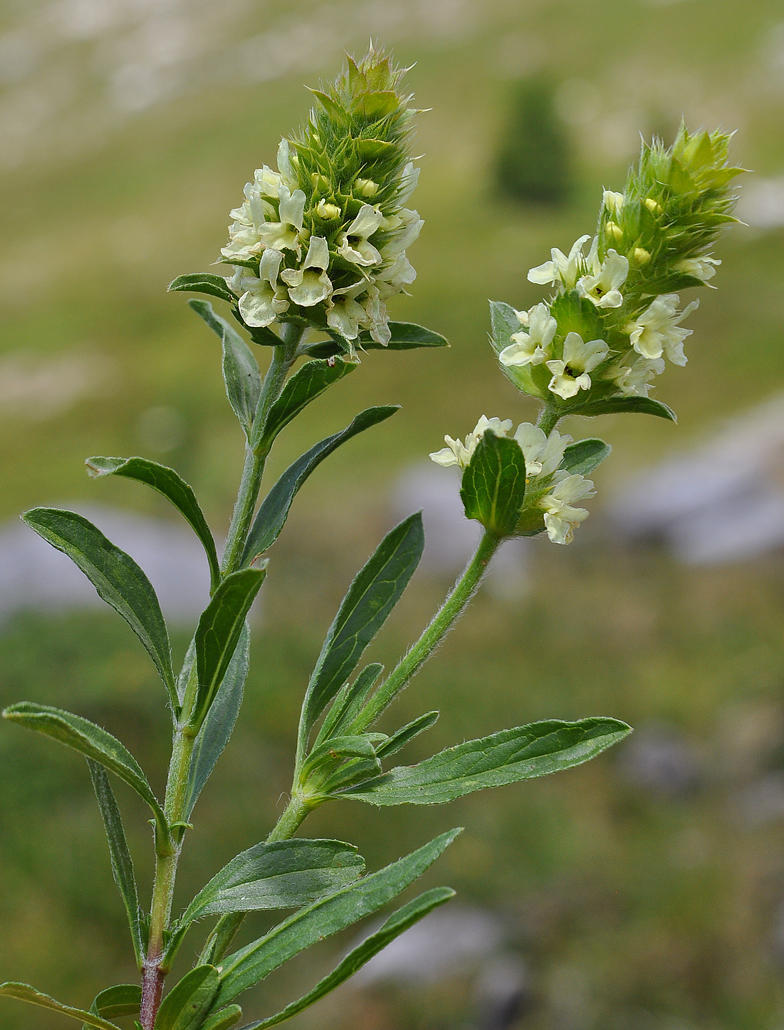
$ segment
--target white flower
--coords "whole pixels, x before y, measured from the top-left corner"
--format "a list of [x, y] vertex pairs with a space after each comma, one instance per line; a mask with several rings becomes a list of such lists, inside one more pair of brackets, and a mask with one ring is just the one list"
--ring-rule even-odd
[[573, 506], [573, 502], [585, 499], [594, 495], [593, 482], [578, 474], [573, 474], [559, 481], [553, 490], [539, 500], [538, 506], [545, 511], [544, 520], [546, 530], [551, 541], [560, 544], [568, 544], [572, 542], [574, 528], [586, 519], [590, 513], [585, 509]]
[[506, 366], [518, 366], [541, 364], [545, 359], [547, 350], [555, 334], [557, 327], [556, 321], [551, 315], [547, 303], [536, 304], [529, 312], [515, 312], [522, 324], [527, 326], [529, 331], [512, 334], [510, 344], [499, 353], [499, 361]]
[[310, 307], [328, 298], [332, 291], [332, 284], [326, 273], [329, 263], [329, 252], [326, 238], [313, 236], [310, 240], [308, 251], [301, 269], [285, 269], [281, 274], [281, 278], [289, 287], [288, 293], [291, 300], [296, 304], [303, 307]]
[[551, 260], [529, 270], [527, 277], [529, 281], [543, 285], [551, 284], [556, 285], [560, 282], [569, 289], [573, 288], [578, 277], [580, 268], [584, 258], [582, 251], [585, 243], [591, 236], [583, 235], [573, 244], [568, 257], [555, 247], [551, 251]]
[[482, 415], [473, 431], [466, 437], [464, 443], [453, 439], [446, 434], [444, 438], [448, 446], [436, 452], [430, 453], [429, 457], [438, 464], [444, 467], [455, 465], [464, 468], [468, 465], [481, 438], [488, 429], [492, 430], [496, 436], [506, 437], [513, 424], [511, 420], [502, 420], [496, 417], [488, 418]]
[[370, 266], [382, 263], [382, 258], [378, 250], [369, 242], [369, 238], [378, 230], [384, 217], [380, 210], [365, 203], [361, 208], [358, 214], [346, 230], [337, 236], [337, 252], [347, 261], [362, 266]]
[[683, 352], [683, 341], [693, 331], [679, 327], [679, 323], [700, 304], [698, 300], [692, 301], [680, 314], [677, 310], [679, 295], [674, 293], [658, 296], [650, 305], [635, 321], [627, 324], [624, 328], [630, 335], [630, 341], [634, 349], [646, 359], [658, 359], [666, 352], [667, 357], [676, 365], [686, 365], [687, 359]]
[[617, 215], [621, 212], [624, 204], [624, 194], [607, 190], [603, 190], [603, 204], [605, 208]]
[[591, 383], [590, 372], [606, 358], [609, 349], [605, 341], [598, 339], [585, 343], [577, 332], [569, 332], [564, 342], [563, 359], [546, 361], [546, 366], [553, 375], [548, 387], [550, 391], [565, 399], [573, 397], [581, 390], [589, 390]]
[[624, 396], [640, 396], [647, 397], [650, 387], [650, 381], [664, 371], [665, 363], [662, 358], [650, 359], [638, 358], [629, 365], [619, 362], [610, 367], [604, 374], [603, 378], [612, 381]]
[[721, 261], [709, 256], [700, 258], [686, 259], [677, 262], [673, 268], [706, 282], [716, 274], [716, 266], [720, 265]]
[[259, 229], [259, 235], [264, 246], [278, 250], [289, 249], [295, 251], [299, 258], [300, 252], [300, 235], [303, 225], [305, 195], [303, 191], [298, 189], [291, 193], [287, 185], [281, 184], [278, 190], [278, 221], [265, 222]]
[[420, 173], [420, 169], [414, 167], [413, 162], [409, 161], [405, 166], [401, 175], [397, 197], [397, 202], [401, 204], [405, 204], [416, 187]]
[[272, 249], [266, 249], [261, 258], [258, 278], [248, 274], [248, 269], [238, 269], [232, 281], [235, 289], [247, 291], [241, 295], [238, 306], [241, 316], [248, 326], [256, 327], [269, 326], [278, 316], [289, 308], [289, 302], [283, 287], [278, 284], [278, 274], [283, 257], [282, 252]]
[[527, 477], [548, 476], [554, 473], [560, 466], [566, 446], [571, 442], [572, 438], [567, 435], [561, 435], [554, 429], [548, 438], [541, 429], [529, 423], [522, 423], [514, 433], [514, 438], [521, 448], [525, 458]]
[[327, 324], [345, 339], [351, 341], [358, 337], [360, 324], [366, 320], [366, 311], [356, 300], [357, 296], [367, 289], [368, 285], [366, 279], [348, 287], [344, 287], [333, 291], [327, 317]]
[[599, 308], [618, 308], [623, 302], [623, 298], [618, 288], [625, 282], [629, 271], [629, 263], [626, 257], [618, 254], [614, 249], [609, 249], [604, 262], [600, 262], [598, 256], [598, 242], [595, 238], [586, 262], [592, 273], [585, 275], [575, 285], [580, 294], [590, 300]]

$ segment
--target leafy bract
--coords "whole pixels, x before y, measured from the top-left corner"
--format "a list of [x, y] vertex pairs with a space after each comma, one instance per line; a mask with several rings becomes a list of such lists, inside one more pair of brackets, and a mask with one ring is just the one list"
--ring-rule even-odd
[[240, 635], [239, 640], [217, 693], [196, 739], [189, 768], [188, 783], [184, 808], [184, 819], [188, 820], [195, 804], [214, 767], [230, 738], [241, 707], [250, 658], [250, 634], [246, 624]]
[[653, 415], [677, 423], [677, 418], [673, 410], [663, 403], [652, 398], [639, 396], [615, 396], [582, 403], [570, 403], [567, 414], [579, 414], [585, 416], [596, 416], [604, 414], [629, 413], [640, 413]]
[[212, 534], [192, 489], [174, 470], [142, 457], [123, 458], [94, 456], [86, 460], [88, 472], [93, 478], [115, 475], [132, 479], [145, 483], [165, 496], [183, 516], [191, 526], [204, 547], [209, 564], [212, 590], [220, 581], [220, 571], [216, 548]]
[[236, 1024], [242, 1016], [242, 1010], [239, 1005], [233, 1004], [223, 1008], [209, 1016], [200, 1026], [198, 1030], [226, 1030]]
[[79, 1021], [97, 1030], [120, 1030], [115, 1024], [94, 1013], [63, 1004], [24, 983], [7, 982], [0, 985], [0, 996], [9, 997], [55, 1011]]
[[[236, 330], [225, 320], [216, 314], [208, 301], [192, 300], [188, 302], [192, 308], [222, 340], [222, 368], [226, 391], [229, 402], [245, 432], [246, 438], [250, 441], [257, 407], [261, 391], [261, 379], [258, 365], [252, 351]], [[276, 344], [281, 342], [275, 337]]]
[[34, 508], [22, 515], [22, 520], [50, 544], [67, 555], [88, 577], [100, 596], [124, 618], [149, 653], [167, 688], [171, 700], [176, 702], [169, 638], [156, 594], [146, 575], [132, 558], [113, 544], [87, 519], [73, 512], [48, 508]]
[[198, 1030], [209, 1011], [219, 985], [219, 971], [214, 966], [201, 965], [189, 971], [164, 998], [157, 1015], [155, 1023], [155, 1030]]
[[88, 759], [88, 765], [94, 789], [103, 821], [109, 847], [112, 873], [125, 907], [129, 924], [137, 965], [141, 970], [145, 947], [145, 943], [141, 925], [138, 895], [133, 865], [125, 834], [120, 811], [113, 791], [104, 767], [93, 759]]
[[383, 671], [383, 666], [377, 663], [371, 663], [358, 675], [353, 683], [346, 683], [335, 696], [314, 742], [314, 748], [331, 738], [342, 734], [351, 724], [354, 718], [358, 715], [365, 700], [379, 676]]
[[224, 960], [220, 988], [214, 1003], [215, 1009], [226, 1004], [312, 944], [345, 928], [377, 910], [394, 898], [429, 867], [460, 831], [453, 830], [439, 836], [423, 847], [377, 872], [364, 877], [353, 884], [306, 907], [276, 926], [265, 935]]
[[396, 768], [378, 777], [339, 792], [335, 795], [381, 806], [404, 804], [437, 804], [449, 802], [479, 789], [499, 786], [552, 773], [578, 765], [594, 757], [632, 732], [627, 724], [610, 718], [588, 718], [576, 722], [544, 721], [503, 731], [449, 748], [413, 766]]
[[[382, 345], [373, 340], [368, 331], [362, 331], [357, 342], [360, 348], [366, 350], [381, 349], [402, 351], [420, 348], [437, 348], [449, 346], [447, 339], [440, 334], [414, 323], [402, 322], [389, 322], [391, 337], [387, 345]], [[344, 353], [346, 349], [346, 342], [336, 334], [332, 339], [317, 342], [306, 346], [303, 350], [312, 356], [326, 358]]]
[[565, 469], [571, 474], [589, 475], [598, 465], [608, 457], [611, 452], [611, 447], [602, 440], [593, 438], [587, 438], [568, 445], [564, 452], [561, 467]]
[[380, 761], [404, 748], [408, 743], [421, 733], [432, 727], [438, 719], [440, 713], [436, 711], [431, 711], [404, 725], [376, 748], [376, 756]]
[[274, 1015], [246, 1026], [242, 1030], [266, 1030], [298, 1014], [328, 994], [352, 976], [370, 960], [396, 938], [436, 908], [455, 897], [455, 890], [445, 887], [429, 890], [399, 909], [377, 930], [351, 951], [330, 974], [324, 978], [307, 994]]
[[168, 292], [184, 291], [200, 293], [216, 297], [231, 303], [236, 303], [237, 299], [226, 283], [225, 278], [211, 273], [192, 273], [178, 276], [168, 286]]
[[244, 569], [227, 576], [215, 592], [208, 606], [201, 615], [195, 636], [195, 648], [198, 686], [196, 699], [189, 723], [197, 728], [201, 726], [216, 696], [238, 644], [248, 612], [265, 576], [265, 571], [257, 569]]
[[[141, 987], [137, 984], [122, 984], [105, 989], [96, 996], [89, 1010], [91, 1014], [108, 1019], [130, 1015], [138, 1014], [141, 1006]], [[87, 1030], [87, 1024], [83, 1024], [82, 1030]]]
[[285, 471], [266, 497], [258, 510], [248, 537], [242, 560], [243, 565], [248, 565], [274, 543], [283, 527], [295, 495], [309, 476], [322, 461], [342, 444], [355, 435], [387, 419], [398, 410], [397, 406], [370, 407], [355, 417], [347, 428], [321, 441], [304, 454]]
[[5, 709], [2, 714], [4, 718], [53, 738], [77, 751], [108, 769], [134, 789], [150, 807], [155, 815], [158, 827], [166, 840], [167, 824], [160, 805], [153, 792], [142, 769], [124, 745], [106, 730], [83, 718], [63, 710], [30, 702], [20, 702]]
[[513, 534], [523, 505], [526, 485], [525, 457], [521, 448], [515, 440], [497, 436], [489, 428], [479, 441], [470, 462], [463, 472], [461, 494], [467, 518], [477, 520], [493, 535], [500, 538]]
[[420, 560], [424, 544], [424, 535], [420, 513], [416, 513], [401, 523], [387, 535], [352, 583], [329, 630], [309, 683], [303, 704], [300, 728], [300, 741], [303, 748], [315, 722], [354, 670], [364, 650], [379, 630], [401, 596]]
[[325, 392], [328, 387], [346, 376], [358, 366], [356, 362], [348, 361], [341, 358], [327, 360], [312, 360], [305, 363], [287, 382], [280, 396], [271, 407], [263, 426], [258, 426], [252, 442], [253, 446], [267, 450], [277, 434], [312, 401]]

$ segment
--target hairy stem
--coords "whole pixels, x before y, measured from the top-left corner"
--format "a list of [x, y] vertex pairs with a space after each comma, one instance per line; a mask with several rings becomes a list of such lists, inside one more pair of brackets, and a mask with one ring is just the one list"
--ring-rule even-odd
[[476, 551], [441, 607], [420, 637], [368, 702], [361, 716], [361, 726], [355, 726], [354, 731], [360, 732], [376, 720], [434, 652], [462, 614], [477, 590], [492, 558], [501, 543], [500, 539], [485, 531]]
[[562, 416], [556, 408], [548, 403], [541, 411], [536, 424], [544, 432], [547, 437], [552, 431], [556, 426]]

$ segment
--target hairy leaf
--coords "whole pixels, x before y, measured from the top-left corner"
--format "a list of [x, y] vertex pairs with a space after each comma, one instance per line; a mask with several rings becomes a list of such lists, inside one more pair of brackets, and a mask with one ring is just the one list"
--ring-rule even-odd
[[410, 722], [398, 730], [385, 741], [376, 748], [376, 755], [380, 761], [404, 748], [408, 743], [421, 733], [433, 726], [439, 717], [439, 711], [431, 711]]
[[169, 638], [156, 594], [146, 575], [131, 557], [114, 545], [87, 519], [73, 512], [47, 508], [34, 508], [24, 514], [21, 519], [50, 544], [67, 555], [88, 577], [100, 596], [124, 618], [149, 653], [167, 688], [171, 701], [176, 702]]
[[[402, 322], [389, 322], [391, 337], [388, 344], [382, 345], [373, 340], [369, 332], [364, 331], [359, 335], [358, 344], [363, 350], [381, 349], [397, 351], [411, 350], [419, 348], [444, 347], [449, 346], [447, 339], [439, 334], [414, 323]], [[347, 346], [342, 337], [335, 335], [332, 339], [319, 341], [302, 348], [311, 356], [328, 358], [345, 352]]]
[[125, 907], [129, 924], [137, 965], [141, 970], [145, 947], [140, 919], [140, 910], [133, 864], [126, 838], [119, 808], [107, 774], [103, 766], [94, 760], [88, 758], [88, 765], [94, 789], [103, 821], [109, 847], [112, 873]]
[[223, 580], [200, 618], [195, 637], [195, 644], [198, 684], [196, 701], [191, 718], [191, 725], [197, 727], [201, 726], [215, 698], [236, 649], [248, 612], [265, 576], [264, 570], [245, 569], [231, 574]]
[[562, 466], [571, 474], [589, 475], [598, 465], [608, 457], [611, 452], [611, 447], [600, 439], [589, 438], [567, 445], [563, 457]]
[[209, 1011], [219, 985], [219, 972], [215, 967], [208, 965], [201, 965], [189, 971], [164, 998], [157, 1015], [155, 1023], [155, 1030], [198, 1030]]
[[400, 893], [433, 863], [460, 831], [452, 830], [438, 837], [420, 849], [377, 872], [364, 877], [355, 883], [304, 908], [273, 928], [264, 936], [224, 960], [220, 988], [214, 1003], [215, 1008], [228, 1003], [245, 990], [253, 986], [294, 956], [313, 944], [351, 925], [385, 905]]
[[119, 1030], [116, 1025], [101, 1017], [90, 1012], [63, 1004], [24, 983], [7, 982], [0, 985], [0, 996], [9, 997], [55, 1011], [79, 1021], [97, 1030]]
[[[94, 1000], [89, 1010], [91, 1014], [108, 1019], [137, 1014], [140, 1012], [141, 1002], [141, 987], [137, 984], [124, 984], [108, 988], [100, 992]], [[83, 1024], [82, 1030], [88, 1030], [87, 1024]]]
[[521, 448], [515, 440], [496, 436], [492, 430], [487, 430], [479, 441], [469, 464], [463, 472], [461, 494], [467, 518], [477, 520], [497, 538], [513, 535], [524, 501], [526, 478], [525, 459]]
[[177, 276], [168, 286], [168, 292], [183, 291], [201, 293], [219, 298], [232, 303], [236, 303], [237, 299], [227, 285], [225, 278], [211, 273], [194, 273]]
[[328, 360], [311, 360], [305, 363], [287, 382], [280, 396], [272, 406], [263, 426], [258, 426], [252, 442], [253, 447], [264, 446], [268, 447], [279, 432], [311, 402], [327, 390], [329, 386], [345, 377], [357, 367], [357, 363], [339, 358]]
[[343, 734], [351, 725], [376, 681], [383, 670], [383, 666], [377, 663], [371, 663], [358, 675], [353, 683], [346, 683], [335, 696], [314, 743], [314, 749], [330, 738]]
[[258, 510], [248, 537], [242, 560], [243, 565], [248, 565], [274, 543], [282, 529], [295, 496], [307, 478], [325, 458], [350, 438], [388, 418], [398, 410], [397, 406], [370, 407], [359, 414], [346, 429], [323, 440], [304, 454], [285, 471], [266, 497]]
[[653, 415], [677, 423], [677, 418], [673, 410], [663, 403], [648, 397], [630, 396], [628, 397], [611, 397], [581, 404], [569, 404], [568, 414], [579, 414], [585, 416], [596, 416], [604, 414], [629, 413], [640, 413]]
[[306, 744], [314, 723], [354, 670], [364, 650], [380, 629], [401, 596], [420, 560], [424, 544], [424, 535], [420, 513], [416, 513], [401, 523], [387, 535], [352, 583], [329, 630], [309, 683], [303, 705], [300, 732], [301, 746]]
[[199, 1030], [226, 1030], [236, 1024], [242, 1016], [242, 1010], [239, 1005], [233, 1004], [221, 1009], [208, 1017], [200, 1027]]
[[336, 796], [363, 801], [376, 805], [416, 804], [420, 805], [445, 803], [480, 789], [505, 785], [521, 780], [545, 775], [583, 763], [624, 738], [632, 730], [625, 723], [609, 718], [590, 718], [571, 723], [553, 719], [503, 731], [449, 748], [413, 766], [396, 768], [385, 774], [340, 792]]
[[204, 547], [210, 568], [211, 582], [213, 590], [220, 581], [220, 569], [214, 539], [192, 488], [173, 470], [148, 459], [137, 457], [125, 458], [96, 456], [86, 460], [88, 472], [93, 478], [116, 475], [143, 482], [159, 492], [173, 504], [191, 526]]
[[435, 909], [455, 896], [455, 890], [445, 887], [429, 890], [396, 911], [379, 929], [351, 951], [329, 975], [324, 978], [307, 994], [272, 1016], [246, 1026], [241, 1030], [265, 1030], [298, 1014], [325, 996], [351, 977], [371, 959], [396, 938]]

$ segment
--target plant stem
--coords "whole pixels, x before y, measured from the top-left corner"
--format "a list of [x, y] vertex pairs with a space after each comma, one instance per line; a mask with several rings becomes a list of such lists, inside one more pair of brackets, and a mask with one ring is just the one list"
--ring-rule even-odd
[[[149, 941], [142, 971], [142, 1000], [140, 1016], [143, 1030], [153, 1030], [161, 998], [164, 979], [168, 971], [163, 962], [165, 934], [169, 926], [177, 870], [185, 828], [176, 825], [184, 820], [188, 780], [196, 731], [189, 726], [197, 691], [196, 667], [195, 662], [188, 681], [179, 721], [176, 726], [167, 780], [164, 811], [172, 830], [173, 847], [158, 842], [151, 908]], [[235, 571], [240, 561], [257, 502], [269, 446], [255, 450], [247, 444], [243, 473], [233, 514], [221, 569], [223, 577]], [[274, 347], [271, 361], [263, 381], [253, 423], [263, 426], [273, 402], [280, 396], [304, 330], [297, 326], [283, 324], [281, 344]]]
[[536, 424], [548, 437], [562, 417], [557, 408], [547, 403], [540, 413]]
[[417, 641], [372, 697], [362, 712], [361, 726], [355, 726], [352, 731], [359, 731], [371, 725], [376, 720], [434, 652], [465, 610], [479, 586], [491, 559], [502, 540], [485, 531], [476, 551], [439, 610]]

